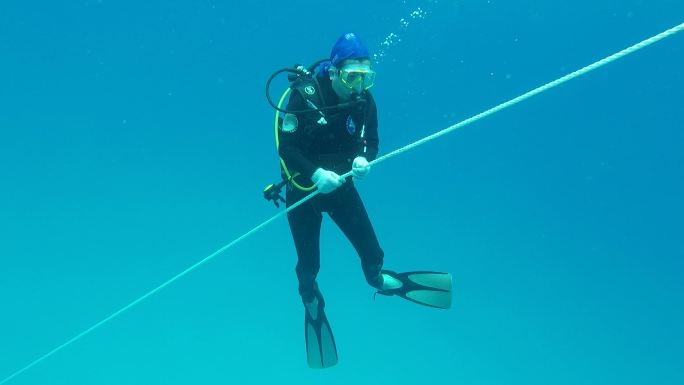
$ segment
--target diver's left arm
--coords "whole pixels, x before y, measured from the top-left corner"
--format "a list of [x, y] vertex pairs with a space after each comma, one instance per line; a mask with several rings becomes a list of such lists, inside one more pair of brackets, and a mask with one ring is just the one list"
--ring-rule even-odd
[[377, 158], [379, 141], [378, 134], [377, 110], [372, 95], [369, 99], [368, 114], [365, 123], [365, 128], [359, 142], [359, 147], [357, 150], [357, 155], [353, 161], [352, 166], [352, 172], [355, 179], [363, 179], [370, 171], [370, 167], [369, 162]]

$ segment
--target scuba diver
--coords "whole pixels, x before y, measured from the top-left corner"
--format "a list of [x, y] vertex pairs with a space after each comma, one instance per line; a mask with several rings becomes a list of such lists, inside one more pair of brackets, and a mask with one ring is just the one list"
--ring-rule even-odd
[[[382, 295], [395, 295], [416, 303], [437, 308], [449, 308], [451, 303], [451, 274], [423, 271], [400, 273], [382, 269], [384, 256], [367, 212], [354, 184], [368, 175], [371, 168], [369, 164], [378, 154], [378, 125], [376, 104], [369, 90], [374, 85], [375, 73], [371, 68], [370, 53], [354, 32], [341, 35], [333, 47], [329, 59], [320, 61], [308, 68], [284, 69], [275, 73], [268, 81], [266, 91], [269, 102], [276, 110], [276, 141], [281, 163], [282, 182], [277, 185], [269, 185], [264, 192], [265, 197], [277, 204], [282, 200], [288, 208], [316, 189], [321, 193], [288, 213], [288, 219], [298, 258], [296, 273], [299, 283], [298, 290], [305, 308], [305, 336], [308, 365], [314, 368], [323, 368], [335, 365], [338, 359], [333, 333], [324, 311], [325, 302], [316, 280], [320, 267], [319, 239], [323, 212], [328, 214], [352, 244], [359, 256], [366, 281]], [[273, 78], [283, 72], [289, 72], [290, 86], [276, 106], [270, 98], [269, 87]], [[340, 176], [352, 169], [352, 178], [345, 179]], [[282, 109], [282, 103], [291, 91], [287, 107]], [[286, 199], [280, 195], [281, 187], [286, 187]]]

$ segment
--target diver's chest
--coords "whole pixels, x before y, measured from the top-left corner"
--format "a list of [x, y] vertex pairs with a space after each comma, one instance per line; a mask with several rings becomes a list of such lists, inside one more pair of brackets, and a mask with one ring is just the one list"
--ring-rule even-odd
[[338, 114], [331, 117], [326, 117], [326, 123], [316, 122], [310, 125], [311, 133], [315, 138], [328, 141], [337, 141], [354, 140], [358, 135], [361, 128], [361, 122], [350, 114]]

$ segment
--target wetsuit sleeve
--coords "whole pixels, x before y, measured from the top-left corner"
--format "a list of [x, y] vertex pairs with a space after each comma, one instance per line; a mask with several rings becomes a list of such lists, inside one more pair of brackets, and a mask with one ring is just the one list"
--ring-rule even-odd
[[365, 137], [361, 144], [361, 148], [359, 149], [358, 156], [363, 156], [370, 162], [377, 158], [379, 143], [377, 109], [374, 99], [371, 96], [368, 115], [366, 123]]
[[[305, 120], [301, 113], [297, 115], [298, 123], [294, 130], [279, 130], [279, 155], [292, 173], [298, 172], [303, 176], [307, 178], [311, 177], [317, 167], [305, 156], [304, 146], [305, 136], [303, 127]], [[286, 110], [304, 110], [306, 109], [303, 97], [297, 92], [292, 92]]]

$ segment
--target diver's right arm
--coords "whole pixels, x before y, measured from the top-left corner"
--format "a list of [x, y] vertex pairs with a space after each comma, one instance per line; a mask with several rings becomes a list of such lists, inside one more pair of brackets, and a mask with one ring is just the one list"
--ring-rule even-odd
[[316, 186], [319, 191], [324, 194], [332, 192], [344, 183], [344, 179], [334, 172], [316, 166], [305, 157], [300, 145], [301, 142], [297, 140], [297, 136], [302, 134], [297, 134], [297, 130], [288, 132], [281, 130], [280, 135], [279, 155], [285, 162], [290, 173], [298, 172], [303, 176], [310, 179]]
[[[291, 173], [297, 172], [312, 181], [320, 192], [325, 194], [333, 191], [342, 185], [346, 181], [337, 174], [337, 173], [318, 167], [307, 158], [303, 149], [306, 133], [300, 122], [304, 122], [304, 118], [300, 115], [288, 116], [287, 115], [279, 131], [279, 155], [283, 160]], [[293, 93], [286, 109], [291, 111], [306, 110], [303, 99], [299, 93]]]
[[[304, 120], [300, 113], [291, 125], [287, 127], [284, 123], [279, 132], [279, 155], [285, 163], [288, 169], [292, 173], [297, 172], [306, 178], [310, 179], [317, 168], [304, 154], [304, 144], [305, 138], [304, 127], [302, 127]], [[306, 109], [303, 98], [298, 92], [294, 92], [291, 96], [286, 109], [294, 111]]]

